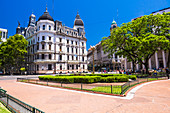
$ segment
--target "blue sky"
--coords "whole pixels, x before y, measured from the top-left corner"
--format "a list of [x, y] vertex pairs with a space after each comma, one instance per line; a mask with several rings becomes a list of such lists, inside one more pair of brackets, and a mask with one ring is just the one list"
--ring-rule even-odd
[[[122, 23], [124, 23], [128, 22], [132, 19], [143, 15], [147, 15], [153, 12], [170, 6], [170, 0], [54, 0], [54, 11], [53, 8], [52, 2], [53, 0], [1, 0], [1, 4], [0, 9], [1, 13], [0, 20], [0, 28], [4, 28], [8, 29], [8, 36], [14, 35], [16, 31], [17, 23], [19, 20], [21, 24], [21, 26], [27, 26], [28, 24], [30, 14], [31, 16], [32, 10], [36, 17], [36, 21], [42, 15], [45, 10], [46, 4], [47, 2], [48, 10], [48, 11], [53, 18], [54, 20], [58, 20], [62, 21], [65, 25], [69, 27], [73, 27], [75, 17], [78, 9], [80, 16], [83, 20], [84, 21], [87, 40], [87, 49], [91, 46], [89, 45], [94, 45], [101, 41], [102, 37], [107, 36], [109, 36], [110, 32], [110, 26], [112, 22], [113, 17], [118, 24], [119, 27]], [[118, 17], [117, 14], [117, 9], [118, 11]]]

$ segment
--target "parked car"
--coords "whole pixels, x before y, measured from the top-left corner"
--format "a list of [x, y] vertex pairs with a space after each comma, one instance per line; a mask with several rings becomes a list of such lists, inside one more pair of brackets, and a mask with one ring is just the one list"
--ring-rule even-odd
[[0, 71], [0, 75], [3, 75], [3, 71]]

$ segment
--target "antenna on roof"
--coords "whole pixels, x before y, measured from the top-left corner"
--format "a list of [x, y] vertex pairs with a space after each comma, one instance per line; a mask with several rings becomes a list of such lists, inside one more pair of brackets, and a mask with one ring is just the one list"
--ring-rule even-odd
[[117, 27], [118, 25], [118, 7], [117, 9]]
[[52, 18], [54, 15], [54, 0], [52, 0]]

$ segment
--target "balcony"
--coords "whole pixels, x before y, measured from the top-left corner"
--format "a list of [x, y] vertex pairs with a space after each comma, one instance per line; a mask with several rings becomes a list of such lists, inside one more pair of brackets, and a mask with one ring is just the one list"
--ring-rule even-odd
[[46, 59], [37, 59], [33, 61], [35, 62], [33, 63], [51, 63], [58, 62], [56, 60]]
[[54, 50], [38, 50], [36, 51], [34, 52], [36, 53], [54, 53]]

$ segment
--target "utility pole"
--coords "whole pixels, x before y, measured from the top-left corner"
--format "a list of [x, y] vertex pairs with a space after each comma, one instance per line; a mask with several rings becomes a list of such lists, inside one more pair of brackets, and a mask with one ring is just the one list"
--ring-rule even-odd
[[95, 46], [90, 46], [91, 50], [92, 50], [93, 60], [93, 75], [95, 73], [94, 60], [94, 58]]

